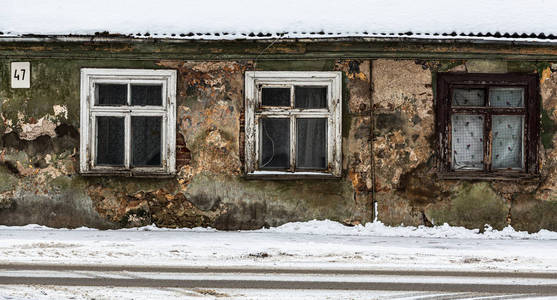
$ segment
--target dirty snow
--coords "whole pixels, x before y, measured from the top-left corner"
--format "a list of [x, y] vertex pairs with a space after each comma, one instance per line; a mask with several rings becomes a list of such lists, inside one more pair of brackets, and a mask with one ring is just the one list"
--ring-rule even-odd
[[[105, 299], [135, 300], [140, 299], [250, 299], [256, 300], [275, 299], [298, 299], [311, 300], [340, 299], [404, 299], [408, 300], [429, 299], [467, 299], [482, 299], [487, 294], [434, 292], [368, 291], [305, 290], [274, 290], [252, 289], [215, 289], [149, 288], [83, 287], [31, 286], [0, 286], [0, 300], [18, 300], [22, 299], [45, 300], [74, 299], [78, 300]], [[520, 295], [497, 295], [498, 297], [487, 299], [501, 299], [506, 296], [515, 299], [520, 298]], [[527, 299], [553, 299], [549, 297], [531, 297]]]
[[[288, 37], [388, 36], [394, 34], [412, 32], [414, 37], [434, 37], [433, 33], [496, 33], [557, 34], [557, 2], [549, 0], [495, 0], [489, 1], [479, 0], [457, 1], [425, 0], [421, 1], [407, 0], [392, 1], [376, 0], [355, 0], [322, 2], [313, 0], [285, 0], [233, 1], [221, 0], [199, 1], [162, 0], [155, 2], [144, 0], [125, 0], [121, 1], [103, 0], [90, 1], [62, 0], [53, 1], [31, 0], [1, 0], [0, 5], [0, 30], [6, 37], [27, 34], [60, 35], [83, 35], [106, 31], [112, 33], [130, 35], [150, 33], [150, 37], [166, 37], [181, 38], [226, 39], [249, 38], [244, 35], [254, 32], [275, 34], [288, 32]], [[178, 35], [189, 32], [202, 34], [188, 37]], [[322, 31], [326, 34], [311, 34]]]

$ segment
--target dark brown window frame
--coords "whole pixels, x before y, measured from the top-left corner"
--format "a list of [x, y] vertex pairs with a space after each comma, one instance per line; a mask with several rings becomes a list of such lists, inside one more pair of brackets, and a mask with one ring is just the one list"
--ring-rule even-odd
[[[494, 179], [507, 180], [531, 178], [537, 177], [538, 171], [538, 150], [540, 125], [540, 116], [538, 84], [538, 78], [536, 74], [511, 73], [501, 74], [469, 74], [437, 73], [436, 119], [439, 157], [439, 174], [441, 178], [450, 179]], [[484, 170], [453, 170], [451, 166], [451, 115], [455, 113], [463, 113], [484, 115]], [[525, 116], [524, 129], [524, 170], [491, 170], [491, 115], [503, 114], [507, 115], [518, 114]], [[524, 108], [463, 107], [455, 108], [451, 107], [451, 90], [455, 87], [475, 88], [479, 87], [489, 90], [490, 87], [523, 87], [525, 91]]]

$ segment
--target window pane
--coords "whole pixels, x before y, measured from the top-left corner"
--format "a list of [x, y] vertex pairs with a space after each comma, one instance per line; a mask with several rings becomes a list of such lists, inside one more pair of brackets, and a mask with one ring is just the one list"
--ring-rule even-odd
[[150, 105], [162, 106], [162, 85], [131, 85], [131, 105], [139, 105], [141, 106]]
[[261, 129], [260, 133], [261, 145], [261, 149], [260, 168], [289, 168], [290, 164], [290, 119], [280, 118], [266, 118], [261, 120]]
[[95, 84], [95, 105], [104, 106], [123, 105], [127, 104], [127, 84]]
[[327, 108], [327, 87], [295, 87], [295, 108]]
[[520, 115], [492, 115], [492, 133], [493, 137], [492, 154], [492, 164], [493, 168], [523, 168], [523, 126], [524, 116]]
[[452, 166], [454, 170], [463, 169], [483, 169], [483, 154], [484, 142], [483, 138], [484, 132], [484, 117], [481, 115], [474, 115], [454, 114], [451, 119], [452, 121]]
[[492, 88], [489, 92], [490, 105], [494, 107], [524, 107], [524, 88]]
[[97, 123], [97, 146], [96, 165], [124, 165], [124, 117], [96, 117]]
[[162, 117], [155, 117], [133, 116], [131, 118], [131, 130], [132, 138], [131, 142], [132, 146], [132, 166], [161, 166], [161, 133]]
[[296, 168], [326, 169], [327, 165], [327, 118], [300, 118], [296, 120], [297, 124], [296, 133], [297, 133]]
[[290, 88], [262, 88], [262, 106], [290, 106]]
[[484, 96], [486, 92], [482, 89], [454, 89], [452, 97], [452, 106], [484, 106], [485, 98]]

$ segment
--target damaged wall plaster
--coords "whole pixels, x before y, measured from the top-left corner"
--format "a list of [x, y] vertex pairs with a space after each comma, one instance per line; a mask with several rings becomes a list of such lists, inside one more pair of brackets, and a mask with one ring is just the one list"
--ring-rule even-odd
[[[99, 62], [69, 60], [64, 64], [50, 60], [41, 60], [33, 63], [40, 71], [33, 72], [34, 91], [16, 91], [5, 88], [0, 89], [0, 98], [3, 104], [2, 117], [2, 154], [0, 175], [9, 179], [9, 184], [2, 188], [3, 207], [0, 211], [0, 223], [11, 224], [35, 223], [62, 227], [91, 226], [104, 228], [138, 226], [152, 224], [168, 227], [210, 226], [222, 229], [248, 229], [280, 225], [284, 222], [326, 218], [352, 224], [366, 222], [372, 218], [370, 152], [371, 119], [369, 111], [370, 86], [369, 61], [341, 60], [326, 63], [307, 61], [293, 61], [285, 64], [295, 69], [308, 69], [338, 70], [343, 72], [344, 97], [343, 178], [335, 181], [319, 180], [272, 181], [246, 180], [242, 177], [243, 149], [242, 129], [244, 72], [254, 66], [251, 61], [201, 62], [166, 60], [148, 62], [116, 62], [110, 67], [169, 68], [178, 70], [177, 110], [178, 172], [176, 178], [162, 179], [112, 177], [83, 177], [78, 174], [79, 72], [80, 67], [98, 67]], [[276, 69], [285, 65], [283, 61], [268, 61], [257, 69]], [[38, 75], [54, 73], [56, 69], [64, 69], [56, 80]], [[30, 208], [33, 203], [47, 213], [48, 217]], [[7, 76], [7, 61], [2, 61], [2, 78]], [[62, 81], [67, 82], [63, 90], [55, 86]], [[34, 105], [44, 101], [50, 105]]]
[[[373, 61], [373, 78], [375, 110], [374, 157], [376, 161], [376, 199], [378, 203], [379, 219], [387, 224], [426, 225], [447, 223], [454, 225], [482, 229], [486, 223], [500, 229], [510, 224], [519, 230], [537, 231], [542, 228], [557, 230], [557, 222], [553, 221], [557, 207], [555, 189], [557, 182], [557, 152], [553, 147], [556, 134], [557, 75], [549, 67], [549, 63], [508, 62], [496, 60], [490, 61], [438, 61], [384, 60]], [[522, 72], [539, 74], [542, 109], [542, 145], [539, 155], [540, 178], [534, 180], [496, 181], [442, 180], [437, 177], [437, 153], [434, 124], [434, 99], [435, 77], [438, 72], [473, 72], [480, 73]]]
[[[557, 193], [557, 151], [554, 147], [557, 137], [557, 73], [550, 62], [505, 61], [500, 59], [448, 60], [341, 59], [291, 60], [237, 60], [215, 61], [168, 59], [115, 59], [108, 56], [98, 60], [74, 58], [54, 59], [32, 59], [32, 89], [14, 90], [0, 84], [0, 224], [18, 224], [35, 223], [58, 227], [89, 226], [103, 228], [138, 226], [154, 223], [164, 227], [207, 226], [223, 229], [248, 229], [279, 225], [285, 222], [327, 218], [350, 224], [372, 221], [373, 200], [377, 201], [380, 220], [387, 224], [426, 225], [447, 223], [481, 229], [486, 222], [499, 229], [509, 223], [517, 229], [535, 231], [544, 228], [557, 230]], [[437, 156], [435, 144], [434, 82], [438, 72], [526, 72], [539, 74], [542, 113], [539, 180], [521, 182], [439, 180], [436, 174]], [[343, 71], [343, 177], [338, 180], [297, 180], [281, 181], [247, 180], [243, 179], [243, 96], [244, 74], [248, 70], [270, 70]], [[170, 68], [178, 70], [177, 113], [177, 152], [178, 172], [176, 178], [164, 179], [110, 177], [84, 177], [77, 174], [79, 135], [79, 72], [82, 67], [139, 68]], [[0, 59], [0, 82], [8, 82], [10, 59]], [[122, 47], [116, 45], [109, 50], [121, 56], [141, 46]], [[304, 49], [297, 44], [295, 51], [284, 45], [284, 51], [294, 55]]]

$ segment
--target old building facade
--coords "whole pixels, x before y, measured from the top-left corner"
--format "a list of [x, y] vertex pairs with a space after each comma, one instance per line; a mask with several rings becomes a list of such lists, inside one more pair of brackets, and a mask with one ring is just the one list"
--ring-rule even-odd
[[[221, 229], [250, 229], [312, 219], [330, 219], [353, 225], [377, 219], [389, 225], [436, 225], [445, 223], [473, 228], [513, 226], [517, 230], [537, 231], [542, 228], [557, 230], [557, 152], [555, 145], [557, 122], [557, 48], [550, 43], [500, 40], [481, 42], [465, 39], [435, 40], [407, 38], [277, 39], [196, 41], [102, 36], [81, 38], [0, 38], [0, 224], [15, 225], [34, 223], [57, 227], [79, 227], [117, 228], [153, 224], [168, 227], [210, 226]], [[13, 76], [23, 77], [26, 69], [30, 87], [16, 87]]]

